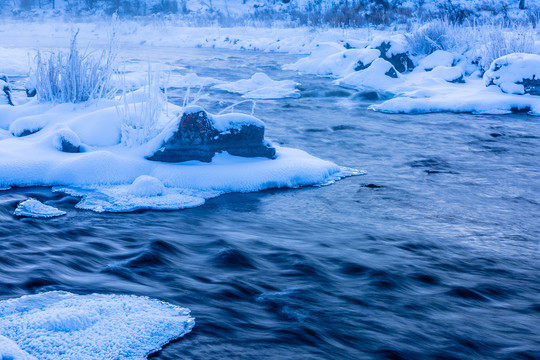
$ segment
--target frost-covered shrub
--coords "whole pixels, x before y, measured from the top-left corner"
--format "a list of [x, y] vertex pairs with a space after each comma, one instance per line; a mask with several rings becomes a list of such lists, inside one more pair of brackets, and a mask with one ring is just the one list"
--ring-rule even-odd
[[73, 38], [68, 52], [59, 51], [46, 54], [39, 51], [36, 57], [35, 69], [33, 70], [32, 79], [39, 101], [62, 103], [79, 103], [92, 100], [111, 97], [115, 92], [111, 80], [114, 70], [114, 65], [116, 57], [116, 44], [113, 39], [106, 50], [98, 54], [79, 51], [77, 44], [77, 33]]
[[515, 26], [512, 28], [506, 29], [495, 26], [486, 26], [481, 28], [477, 40], [478, 47], [475, 52], [479, 59], [479, 64], [483, 71], [487, 71], [494, 60], [502, 56], [514, 53], [535, 53], [535, 47], [536, 33], [532, 28]]
[[161, 83], [164, 81], [162, 73], [152, 71], [149, 64], [148, 72], [147, 85], [138, 91], [132, 92], [124, 93], [122, 97], [124, 105], [117, 108], [122, 120], [121, 133], [122, 131], [122, 143], [127, 146], [133, 146], [140, 145], [148, 141], [156, 132], [156, 126], [167, 102], [167, 94], [162, 89]]
[[450, 31], [455, 30], [452, 25], [442, 20], [436, 20], [422, 26], [406, 35], [406, 38], [411, 48], [415, 54], [430, 54], [438, 50], [448, 50], [448, 37]]

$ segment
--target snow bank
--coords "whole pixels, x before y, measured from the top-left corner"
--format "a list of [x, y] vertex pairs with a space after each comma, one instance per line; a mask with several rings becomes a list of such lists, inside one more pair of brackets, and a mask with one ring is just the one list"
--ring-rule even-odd
[[540, 55], [535, 54], [513, 53], [499, 58], [493, 61], [488, 71], [484, 74], [484, 78], [486, 86], [497, 85], [503, 92], [513, 94], [521, 94], [530, 93], [536, 95], [540, 95]]
[[532, 115], [540, 115], [540, 96], [503, 94], [498, 88], [484, 86], [483, 80], [479, 79], [474, 80], [468, 79], [466, 84], [441, 83], [436, 87], [429, 89], [418, 89], [370, 107], [372, 110], [390, 113], [405, 113], [462, 112], [478, 114], [508, 114], [514, 112], [525, 111]]
[[437, 50], [431, 54], [420, 60], [418, 65], [415, 70], [416, 72], [421, 71], [430, 71], [435, 68], [439, 66], [452, 67], [455, 61], [456, 55], [446, 51], [442, 50]]
[[351, 49], [345, 50], [341, 47], [341, 51], [328, 55], [322, 56], [320, 52], [317, 52], [292, 64], [286, 65], [283, 68], [287, 70], [293, 70], [311, 74], [336, 76], [337, 77], [342, 77], [369, 66], [372, 62], [380, 56], [380, 51], [376, 49]]
[[277, 81], [273, 80], [264, 73], [256, 73], [249, 79], [244, 79], [233, 82], [215, 85], [214, 88], [220, 89], [230, 92], [242, 94], [242, 97], [253, 99], [275, 99], [297, 97], [301, 96], [298, 89], [296, 89], [297, 83], [291, 80], [287, 80]]
[[61, 216], [67, 213], [51, 206], [46, 205], [35, 199], [30, 198], [20, 203], [19, 203], [15, 211], [14, 210], [14, 215], [22, 217], [45, 218], [49, 218], [54, 217]]
[[[12, 186], [59, 186], [68, 193], [84, 197], [76, 207], [98, 211], [130, 211], [143, 208], [166, 209], [178, 209], [202, 205], [206, 199], [230, 192], [250, 192], [271, 188], [322, 185], [345, 176], [360, 174], [359, 172], [341, 168], [333, 163], [316, 158], [300, 150], [276, 147], [276, 158], [272, 160], [260, 157], [248, 158], [233, 156], [226, 153], [217, 154], [209, 164], [191, 160], [181, 163], [167, 163], [146, 160], [145, 157], [154, 154], [178, 127], [177, 115], [182, 109], [169, 104], [170, 115], [163, 114], [163, 121], [156, 125], [163, 129], [158, 135], [142, 145], [127, 147], [120, 142], [122, 121], [118, 107], [124, 106], [120, 101], [102, 101], [98, 104], [84, 105], [63, 104], [46, 106], [34, 101], [22, 106], [0, 106], [0, 118], [11, 118], [13, 123], [3, 124], [10, 128], [28, 118], [32, 118], [38, 109], [42, 112], [41, 130], [29, 135], [20, 137], [10, 136], [0, 137], [0, 189]], [[251, 116], [239, 114], [210, 116], [217, 129], [229, 129], [232, 123], [263, 125], [261, 121]], [[81, 153], [71, 153], [59, 151], [58, 138], [66, 138], [80, 144]]]
[[0, 301], [0, 355], [2, 359], [26, 360], [71, 359], [85, 360], [114, 359], [145, 359], [147, 355], [158, 350], [165, 344], [190, 332], [195, 323], [187, 309], [149, 298], [124, 295], [103, 295], [99, 294], [79, 295], [56, 291]]

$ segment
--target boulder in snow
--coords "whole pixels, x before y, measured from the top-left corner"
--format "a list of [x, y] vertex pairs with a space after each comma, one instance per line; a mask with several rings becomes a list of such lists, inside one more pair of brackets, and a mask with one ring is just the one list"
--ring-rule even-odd
[[485, 86], [496, 85], [505, 93], [518, 94], [522, 94], [540, 95], [540, 55], [523, 53], [513, 53], [494, 60], [489, 69], [484, 75]]
[[409, 56], [408, 46], [406, 38], [402, 35], [395, 35], [387, 39], [383, 37], [376, 37], [370, 45], [370, 48], [379, 50], [381, 58], [391, 63], [398, 72], [403, 73], [411, 71], [414, 69], [414, 64]]
[[210, 162], [216, 152], [226, 151], [232, 155], [247, 157], [260, 157], [273, 158], [276, 150], [264, 140], [265, 125], [256, 118], [242, 114], [231, 114], [212, 116], [199, 106], [191, 106], [186, 108], [181, 116], [176, 131], [161, 146], [155, 153], [146, 159], [167, 162], [180, 162], [192, 160], [197, 160], [205, 162]]
[[380, 58], [374, 61], [369, 67], [363, 70], [355, 72], [337, 81], [337, 84], [342, 87], [355, 89], [363, 93], [374, 92], [380, 95], [387, 96], [388, 90], [400, 82], [400, 79], [393, 65], [387, 61]]
[[63, 152], [70, 153], [81, 153], [81, 142], [78, 136], [69, 128], [65, 127], [58, 130], [54, 137], [54, 146], [59, 150]]

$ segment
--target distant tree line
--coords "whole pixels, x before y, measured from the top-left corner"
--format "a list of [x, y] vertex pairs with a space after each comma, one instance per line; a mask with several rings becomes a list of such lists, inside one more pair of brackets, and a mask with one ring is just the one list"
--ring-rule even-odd
[[107, 14], [111, 14], [115, 12], [128, 15], [147, 15], [155, 13], [177, 13], [186, 12], [186, 0], [8, 0], [5, 2], [0, 0], [0, 10], [17, 11], [27, 11], [39, 9], [62, 9], [69, 13], [92, 12], [92, 13], [101, 11]]

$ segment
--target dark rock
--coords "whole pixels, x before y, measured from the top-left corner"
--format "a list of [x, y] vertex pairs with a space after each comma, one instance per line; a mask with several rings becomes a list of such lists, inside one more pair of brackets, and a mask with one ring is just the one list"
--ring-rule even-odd
[[64, 138], [62, 138], [61, 143], [61, 150], [62, 152], [71, 153], [80, 153], [81, 151], [80, 146], [76, 145], [73, 144], [66, 139]]
[[0, 79], [1, 82], [0, 85], [2, 85], [2, 90], [6, 96], [7, 97], [7, 101], [9, 105], [14, 106], [13, 96], [12, 95], [12, 91], [8, 81], [8, 78], [5, 76], [1, 76]]
[[412, 71], [414, 68], [414, 64], [409, 57], [407, 53], [392, 54], [394, 55], [388, 57], [387, 53], [391, 46], [390, 42], [382, 42], [378, 47], [374, 47], [381, 52], [381, 58], [391, 63], [395, 68], [395, 69], [401, 73]]
[[390, 77], [393, 78], [398, 78], [398, 76], [394, 67], [391, 67], [385, 74], [385, 75]]
[[355, 66], [354, 70], [356, 71], [360, 71], [368, 68], [371, 64], [372, 63], [364, 64], [360, 59]]
[[210, 162], [216, 152], [226, 151], [232, 155], [246, 157], [261, 157], [274, 158], [276, 149], [272, 147], [264, 140], [264, 125], [259, 121], [247, 115], [233, 114], [218, 116], [228, 126], [217, 128], [215, 119], [199, 107], [190, 107], [183, 112], [179, 123], [178, 128], [172, 136], [163, 143], [158, 151], [146, 158], [153, 161], [174, 162], [180, 162], [194, 160], [205, 162]]
[[367, 188], [376, 189], [384, 187], [379, 185], [373, 184], [365, 184], [367, 185], [363, 185], [363, 187]]
[[13, 134], [14, 135], [20, 137], [22, 137], [30, 135], [35, 133], [41, 130], [42, 129], [24, 129], [19, 135]]
[[540, 79], [535, 79], [534, 75], [532, 79], [523, 79], [522, 82], [518, 82], [518, 84], [522, 84], [524, 87], [524, 92], [527, 94], [535, 95], [539, 95], [540, 97]]

